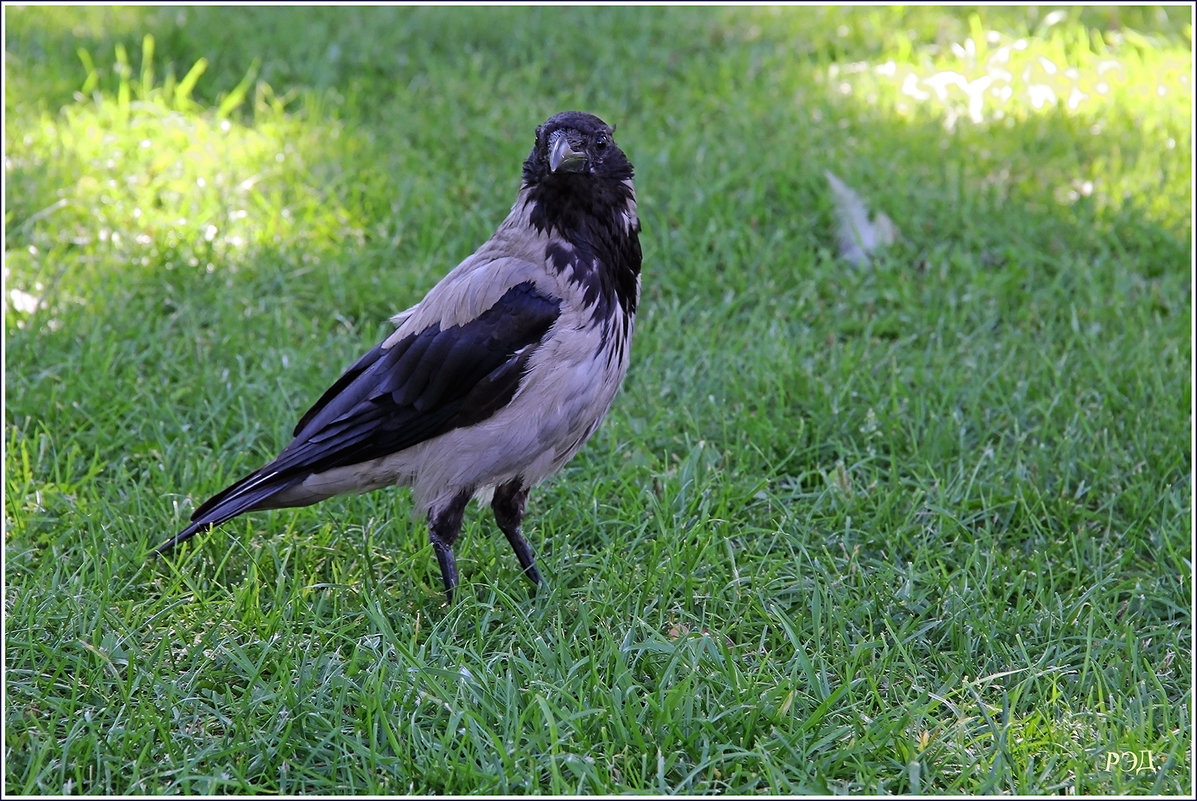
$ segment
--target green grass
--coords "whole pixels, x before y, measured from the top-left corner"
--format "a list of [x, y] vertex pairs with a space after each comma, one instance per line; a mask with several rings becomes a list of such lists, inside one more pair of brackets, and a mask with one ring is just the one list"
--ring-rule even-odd
[[[302, 8], [5, 8], [5, 793], [665, 793], [1186, 794], [1192, 790], [1192, 28], [1188, 8], [1006, 9]], [[562, 476], [533, 495], [527, 529], [550, 587], [532, 599], [505, 542], [485, 515], [471, 511], [459, 550], [464, 591], [444, 607], [434, 556], [402, 490], [241, 518], [157, 561], [142, 558], [207, 496], [275, 454], [301, 411], [414, 300], [486, 237], [510, 207], [535, 125], [565, 107], [592, 110], [613, 123], [636, 168], [645, 253], [644, 294], [630, 376], [606, 424]], [[904, 241], [866, 270], [836, 260], [827, 168], [896, 220]]]

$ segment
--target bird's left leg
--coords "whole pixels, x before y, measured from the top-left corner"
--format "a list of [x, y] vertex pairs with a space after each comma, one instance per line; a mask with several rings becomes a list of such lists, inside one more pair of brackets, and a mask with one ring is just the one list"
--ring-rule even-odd
[[534, 562], [534, 558], [530, 547], [521, 532], [521, 525], [530, 488], [522, 486], [518, 478], [496, 487], [491, 504], [495, 519], [514, 551], [525, 575], [536, 585], [540, 585], [542, 581]]
[[454, 592], [459, 582], [455, 559], [452, 549], [461, 531], [465, 509], [473, 493], [463, 492], [452, 499], [448, 505], [442, 508], [430, 510], [428, 515], [429, 537], [438, 561], [446, 594], [450, 603], [453, 599]]

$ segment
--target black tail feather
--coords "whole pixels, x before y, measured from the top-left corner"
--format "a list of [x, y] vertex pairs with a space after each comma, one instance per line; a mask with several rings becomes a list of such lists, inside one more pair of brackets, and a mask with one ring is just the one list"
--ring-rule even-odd
[[270, 470], [268, 466], [241, 479], [215, 495], [199, 506], [192, 515], [191, 524], [153, 550], [152, 554], [159, 555], [198, 533], [208, 530], [244, 513], [255, 510], [273, 508], [270, 499], [279, 493], [301, 482], [304, 476], [284, 477]]
[[201, 530], [206, 530], [216, 525], [206, 521], [198, 523], [193, 523], [157, 547], [152, 552], [153, 555], [160, 555], [182, 542], [197, 534]]

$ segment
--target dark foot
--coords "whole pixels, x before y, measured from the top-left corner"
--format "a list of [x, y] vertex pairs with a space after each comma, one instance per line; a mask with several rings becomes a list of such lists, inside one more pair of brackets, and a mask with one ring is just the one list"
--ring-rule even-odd
[[439, 510], [430, 510], [428, 518], [429, 528], [429, 537], [438, 561], [447, 598], [451, 602], [459, 582], [455, 559], [452, 549], [460, 534], [465, 508], [473, 493], [461, 493], [446, 507]]
[[536, 567], [531, 549], [521, 532], [521, 526], [525, 511], [529, 488], [522, 486], [519, 480], [514, 480], [496, 488], [491, 504], [496, 522], [514, 551], [526, 577], [535, 585], [542, 585], [542, 579]]

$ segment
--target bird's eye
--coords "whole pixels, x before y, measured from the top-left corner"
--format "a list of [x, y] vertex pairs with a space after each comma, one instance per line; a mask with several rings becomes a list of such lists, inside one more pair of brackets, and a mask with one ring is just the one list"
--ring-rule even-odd
[[597, 137], [594, 144], [596, 149], [600, 151], [605, 150], [609, 143], [608, 137], [600, 135], [601, 136]]

